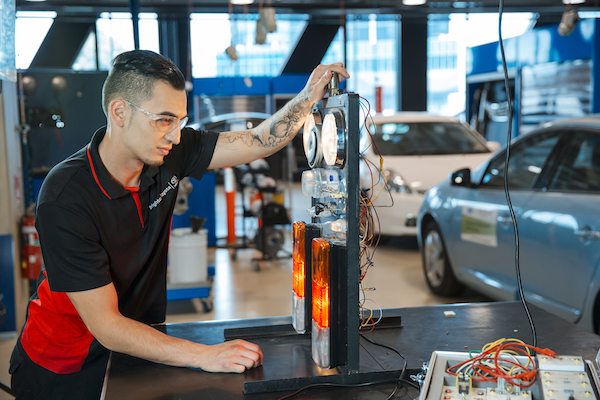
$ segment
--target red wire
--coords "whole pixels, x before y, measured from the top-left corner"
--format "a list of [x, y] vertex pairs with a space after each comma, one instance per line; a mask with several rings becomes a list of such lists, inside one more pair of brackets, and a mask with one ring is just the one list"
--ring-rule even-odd
[[[499, 377], [518, 387], [525, 388], [532, 386], [535, 381], [536, 373], [535, 367], [531, 370], [512, 360], [500, 357], [501, 351], [513, 351], [522, 354], [528, 358], [533, 367], [534, 363], [532, 356], [525, 350], [528, 348], [538, 351], [539, 353], [551, 356], [555, 356], [556, 353], [548, 349], [540, 349], [529, 345], [511, 342], [497, 345], [483, 352], [476, 356], [455, 365], [447, 369], [447, 373], [456, 377], [458, 373], [451, 371], [471, 362], [474, 376], [471, 376], [471, 380], [478, 381], [490, 381], [497, 382]], [[503, 373], [499, 365], [499, 362], [510, 364], [520, 368], [525, 371], [514, 375]], [[489, 367], [483, 364], [483, 360], [493, 360], [495, 368]], [[526, 384], [518, 383], [516, 380], [529, 382]]]

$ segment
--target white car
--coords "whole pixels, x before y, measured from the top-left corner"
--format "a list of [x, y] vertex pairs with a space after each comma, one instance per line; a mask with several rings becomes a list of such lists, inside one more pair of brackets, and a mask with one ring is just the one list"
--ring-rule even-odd
[[[461, 168], [474, 168], [491, 157], [493, 152], [499, 148], [499, 143], [486, 141], [480, 134], [453, 117], [438, 116], [422, 112], [402, 112], [389, 116], [374, 116], [366, 118], [369, 130], [362, 128], [360, 148], [363, 159], [360, 166], [360, 175], [361, 187], [372, 200], [376, 208], [379, 224], [375, 223], [375, 228], [381, 235], [400, 236], [417, 236], [416, 221], [425, 194], [429, 189], [448, 177], [449, 173]], [[381, 173], [378, 172], [381, 164], [383, 158]], [[383, 185], [384, 179], [389, 192]]]

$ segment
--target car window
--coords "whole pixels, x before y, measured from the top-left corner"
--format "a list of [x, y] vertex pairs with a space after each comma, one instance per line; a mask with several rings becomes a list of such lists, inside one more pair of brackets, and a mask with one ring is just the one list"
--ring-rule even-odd
[[460, 123], [444, 122], [421, 122], [419, 123], [388, 123], [372, 125], [371, 130], [374, 140], [382, 155], [430, 155], [476, 153], [490, 152], [485, 145], [470, 131]]
[[[508, 184], [510, 189], [529, 188], [541, 171], [552, 150], [559, 139], [562, 132], [556, 131], [551, 131], [526, 138], [511, 146], [508, 177]], [[499, 188], [504, 186], [505, 160], [505, 154], [501, 153], [492, 160], [487, 168], [480, 185], [482, 187], [488, 187]]]
[[580, 131], [574, 133], [560, 157], [556, 171], [546, 189], [554, 191], [581, 192], [595, 192], [600, 191], [600, 135], [592, 132]]

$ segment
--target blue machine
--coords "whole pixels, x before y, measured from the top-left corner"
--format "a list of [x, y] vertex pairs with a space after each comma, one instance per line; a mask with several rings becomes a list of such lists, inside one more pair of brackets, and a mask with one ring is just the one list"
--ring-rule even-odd
[[[504, 40], [504, 46], [514, 110], [513, 128], [514, 137], [527, 132], [539, 124], [560, 118], [575, 117], [600, 112], [600, 63], [596, 59], [600, 53], [599, 19], [584, 19], [579, 22], [571, 34], [562, 37], [558, 32], [558, 24], [535, 29], [520, 36]], [[507, 139], [508, 109], [499, 41], [467, 49], [466, 84], [467, 100], [466, 109], [467, 121], [488, 139], [504, 143]]]

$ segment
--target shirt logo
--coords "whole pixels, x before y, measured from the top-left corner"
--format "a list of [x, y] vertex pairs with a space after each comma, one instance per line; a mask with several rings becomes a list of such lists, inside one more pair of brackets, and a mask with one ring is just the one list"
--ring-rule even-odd
[[162, 201], [165, 196], [169, 193], [169, 191], [176, 189], [178, 185], [179, 181], [176, 175], [173, 175], [168, 184], [161, 192], [158, 198], [155, 200], [149, 205], [149, 209], [152, 210], [158, 206]]

